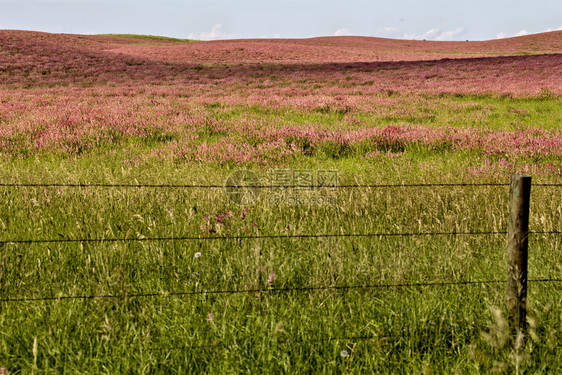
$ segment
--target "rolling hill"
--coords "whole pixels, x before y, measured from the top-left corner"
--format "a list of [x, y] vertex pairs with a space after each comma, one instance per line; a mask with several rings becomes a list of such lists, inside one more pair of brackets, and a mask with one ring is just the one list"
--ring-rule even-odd
[[49, 34], [38, 32], [5, 30], [0, 32], [0, 87], [95, 86], [111, 84], [143, 85], [147, 83], [159, 85], [191, 85], [212, 81], [220, 85], [221, 90], [235, 82], [243, 82], [244, 86], [263, 85], [263, 79], [281, 81], [290, 86], [302, 80], [324, 87], [352, 87], [361, 86], [363, 90], [409, 90], [434, 93], [447, 92], [487, 93], [534, 94], [544, 90], [558, 94], [562, 92], [559, 78], [562, 74], [562, 31], [551, 32], [514, 38], [477, 42], [445, 42], [398, 40], [367, 37], [328, 37], [305, 39], [267, 39], [194, 42], [138, 36]]

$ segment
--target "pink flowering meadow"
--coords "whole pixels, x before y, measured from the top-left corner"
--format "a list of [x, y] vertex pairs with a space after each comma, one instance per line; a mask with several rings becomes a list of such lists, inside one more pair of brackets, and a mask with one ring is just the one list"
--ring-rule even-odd
[[[555, 100], [562, 92], [561, 31], [523, 37], [481, 42], [431, 42], [352, 37], [317, 38], [300, 40], [236, 40], [209, 42], [181, 42], [14, 31], [0, 31], [0, 155], [10, 158], [46, 154], [77, 156], [94, 152], [111, 152], [133, 146], [140, 149], [136, 162], [146, 162], [155, 157], [188, 163], [280, 165], [311, 156], [339, 158], [348, 156], [374, 160], [388, 154], [418, 148], [430, 151], [467, 152], [491, 164], [517, 160], [550, 163], [555, 171], [562, 152], [562, 134], [555, 114], [549, 117], [550, 126], [533, 122], [534, 111], [516, 106], [500, 112], [497, 105], [453, 98], [472, 95], [476, 97], [489, 96], [512, 101], [528, 98]], [[492, 120], [500, 115], [505, 121]]]

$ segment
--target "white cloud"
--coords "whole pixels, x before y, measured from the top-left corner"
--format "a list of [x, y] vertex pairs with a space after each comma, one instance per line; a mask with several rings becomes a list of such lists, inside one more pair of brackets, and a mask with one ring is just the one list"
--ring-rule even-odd
[[[524, 29], [513, 35], [510, 35], [503, 32], [502, 32], [496, 35], [496, 39], [507, 38], [512, 37], [523, 36], [531, 34], [530, 32], [525, 29]], [[550, 28], [544, 31], [544, 32], [561, 31], [562, 31], [562, 26], [560, 26], [554, 29]]]
[[343, 28], [338, 30], [334, 33], [334, 36], [347, 36], [351, 35], [351, 33], [347, 28]]
[[427, 39], [432, 40], [438, 38], [441, 32], [439, 31], [441, 30], [434, 28], [436, 29], [431, 29], [427, 31], [417, 38], [415, 39]]
[[242, 37], [240, 34], [235, 34], [226, 32], [223, 28], [223, 24], [215, 24], [210, 31], [205, 31], [198, 34], [196, 33], [191, 33], [188, 35], [188, 39], [209, 40], [228, 39], [233, 39]]
[[405, 34], [404, 33], [401, 29], [393, 27], [384, 27], [386, 28], [379, 29], [376, 34], [376, 35], [380, 37], [393, 38], [403, 38]]
[[451, 31], [445, 31], [440, 34], [436, 39], [437, 40], [443, 40], [441, 41], [449, 40], [453, 40], [458, 36], [463, 34], [465, 30], [461, 27]]
[[435, 40], [442, 41], [459, 39], [458, 36], [465, 33], [465, 29], [461, 27], [454, 30], [442, 31], [437, 28], [430, 29], [422, 34], [409, 34], [398, 28], [392, 27], [385, 27], [377, 31], [375, 35], [381, 37], [391, 38], [406, 39], [412, 39]]

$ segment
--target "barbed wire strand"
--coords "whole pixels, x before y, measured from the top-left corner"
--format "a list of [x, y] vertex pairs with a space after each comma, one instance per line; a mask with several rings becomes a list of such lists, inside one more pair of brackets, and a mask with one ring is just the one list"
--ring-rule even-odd
[[[376, 237], [404, 237], [427, 236], [453, 236], [508, 235], [508, 231], [489, 231], [485, 232], [432, 232], [390, 233], [338, 234], [308, 234], [274, 235], [254, 235], [232, 236], [197, 236], [175, 237], [150, 237], [128, 238], [92, 238], [72, 239], [68, 238], [27, 240], [4, 240], [0, 241], [0, 245], [13, 244], [30, 244], [53, 243], [104, 243], [127, 242], [155, 242], [178, 241], [193, 241], [232, 240], [271, 239], [287, 239], [298, 238], [302, 239], [311, 238], [358, 238], [365, 237], [369, 238]], [[549, 235], [562, 234], [562, 231], [532, 231], [528, 234], [536, 234]]]
[[237, 185], [213, 184], [117, 184], [85, 183], [69, 184], [47, 183], [12, 184], [8, 183], [2, 183], [0, 187], [51, 187], [82, 188], [86, 187], [119, 188], [212, 188], [230, 188], [234, 189], [239, 188], [258, 188], [262, 189], [271, 188], [360, 188], [378, 188], [407, 187], [468, 187], [472, 186], [476, 187], [491, 186], [509, 186], [509, 184], [503, 183], [447, 183], [425, 184], [354, 184], [320, 185], [258, 185], [247, 184]]
[[[115, 184], [93, 183], [0, 183], [0, 187], [5, 187], [22, 188], [26, 187], [79, 188], [92, 188], [96, 187], [105, 188], [184, 188], [204, 189], [205, 188], [213, 189], [218, 188], [241, 189], [254, 188], [259, 189], [300, 188], [403, 188], [426, 187], [506, 187], [511, 185], [508, 183], [430, 183], [380, 184], [347, 184], [325, 185], [300, 185], [296, 184], [288, 185], [259, 185], [245, 184], [237, 185], [215, 184]], [[551, 187], [562, 187], [562, 184], [552, 183], [536, 183], [532, 186]]]
[[363, 233], [351, 234], [347, 233], [337, 234], [298, 234], [276, 235], [252, 235], [230, 236], [196, 236], [174, 237], [150, 237], [128, 238], [91, 238], [75, 239], [67, 238], [45, 239], [32, 239], [24, 240], [20, 239], [8, 240], [1, 240], [0, 245], [5, 244], [23, 244], [46, 243], [84, 243], [125, 242], [187, 241], [226, 240], [272, 239], [283, 239], [298, 238], [302, 239], [309, 238], [345, 238], [368, 237], [398, 237], [421, 236], [437, 236], [478, 235], [506, 235], [507, 231], [496, 231], [478, 232], [421, 232], [399, 233]]
[[[225, 290], [212, 290], [190, 291], [138, 293], [111, 294], [101, 295], [49, 296], [50, 297], [24, 297], [2, 298], [0, 302], [34, 302], [68, 300], [118, 299], [161, 297], [174, 297], [204, 295], [222, 295], [268, 293], [281, 293], [323, 291], [321, 290], [332, 291], [370, 289], [416, 288], [427, 287], [460, 286], [506, 283], [506, 280], [499, 280], [458, 281], [428, 282], [388, 284], [356, 285], [328, 286], [323, 286], [275, 288], [264, 288]], [[550, 278], [529, 279], [528, 282], [562, 282], [562, 279]]]

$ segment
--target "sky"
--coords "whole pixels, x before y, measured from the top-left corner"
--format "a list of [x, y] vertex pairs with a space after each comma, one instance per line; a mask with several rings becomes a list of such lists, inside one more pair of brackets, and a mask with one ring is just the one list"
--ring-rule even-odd
[[409, 39], [444, 40], [487, 40], [562, 29], [562, 1], [557, 0], [389, 0], [162, 0], [0, 0], [0, 29], [32, 30], [59, 33], [96, 34], [103, 33], [126, 33], [145, 34], [205, 40], [249, 38], [304, 38], [320, 36], [354, 35]]

